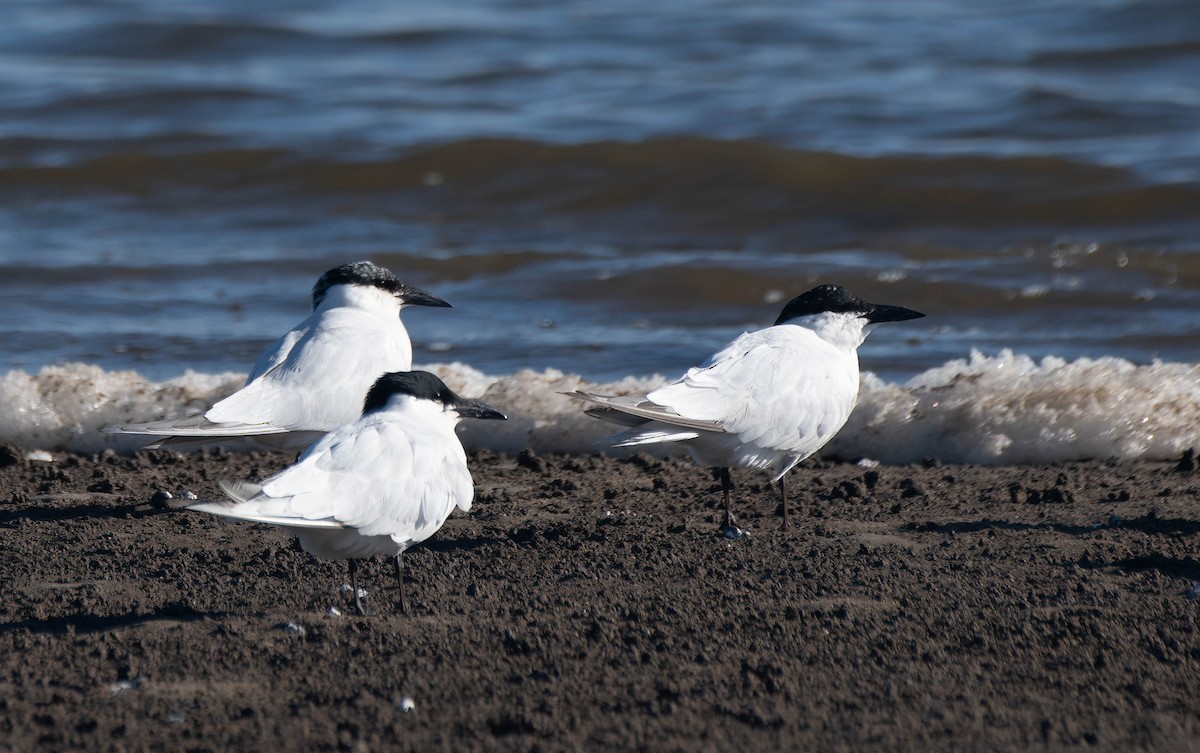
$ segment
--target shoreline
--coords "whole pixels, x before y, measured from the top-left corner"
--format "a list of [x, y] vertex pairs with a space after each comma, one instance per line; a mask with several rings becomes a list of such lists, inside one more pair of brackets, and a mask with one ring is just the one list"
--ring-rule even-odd
[[691, 750], [782, 749], [860, 750], [1182, 749], [1200, 739], [1198, 602], [1200, 510], [1195, 462], [1082, 462], [1037, 466], [922, 465], [865, 467], [828, 461], [805, 462], [788, 477], [794, 528], [780, 533], [775, 490], [761, 474], [737, 473], [734, 512], [751, 537], [730, 542], [719, 535], [720, 491], [708, 472], [683, 461], [595, 456], [470, 454], [477, 495], [471, 513], [455, 512], [437, 535], [404, 556], [410, 616], [396, 614], [392, 574], [381, 560], [365, 562], [361, 577], [371, 617], [349, 611], [344, 563], [315, 561], [272, 528], [157, 508], [150, 500], [159, 489], [215, 497], [217, 479], [263, 476], [291, 462], [291, 456], [260, 453], [57, 454], [53, 463], [23, 461], [15, 448], [0, 458], [0, 516], [8, 554], [1, 565], [8, 588], [0, 628], [7, 701], [0, 716], [0, 751], [32, 748], [373, 750], [389, 746], [462, 750]]

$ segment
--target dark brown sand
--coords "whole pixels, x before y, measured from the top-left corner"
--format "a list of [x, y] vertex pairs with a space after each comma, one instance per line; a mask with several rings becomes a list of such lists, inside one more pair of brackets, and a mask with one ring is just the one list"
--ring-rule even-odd
[[720, 491], [707, 472], [682, 462], [591, 457], [472, 457], [478, 497], [470, 514], [456, 514], [435, 538], [406, 555], [411, 616], [394, 613], [396, 592], [387, 561], [371, 561], [362, 571], [371, 617], [350, 614], [344, 563], [316, 562], [268, 526], [234, 523], [150, 504], [157, 489], [215, 497], [215, 479], [259, 477], [289, 462], [284, 455], [146, 453], [132, 458], [61, 456], [53, 463], [27, 462], [19, 449], [0, 450], [3, 598], [0, 625], [0, 750], [324, 751], [329, 750], [695, 751], [708, 750], [1179, 750], [1200, 748], [1200, 603], [1189, 595], [1200, 574], [1200, 476], [1189, 464], [1084, 464], [1015, 468], [936, 466], [867, 468], [837, 463], [811, 463], [792, 473], [797, 526], [780, 533], [774, 491], [762, 478], [741, 472], [736, 509], [752, 536], [736, 543], [718, 536]]

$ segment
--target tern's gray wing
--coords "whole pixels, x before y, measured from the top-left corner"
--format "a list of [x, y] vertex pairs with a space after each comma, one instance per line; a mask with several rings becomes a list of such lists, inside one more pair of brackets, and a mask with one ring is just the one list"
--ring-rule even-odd
[[266, 348], [248, 375], [245, 383], [248, 384], [263, 375], [283, 364], [287, 359], [296, 345], [308, 331], [312, 317], [310, 317]]
[[401, 417], [369, 416], [326, 435], [306, 451], [297, 463], [263, 482], [261, 486], [223, 483], [223, 489], [236, 503], [213, 508], [216, 503], [188, 507], [227, 516], [292, 527], [353, 528], [365, 536], [388, 536], [398, 542], [422, 541], [437, 531], [455, 505], [465, 511], [471, 507], [473, 485], [460, 444], [448, 424], [443, 432]]
[[[675, 411], [651, 401], [643, 396], [607, 396], [578, 391], [565, 394], [596, 404], [597, 408], [590, 408], [586, 411], [595, 417], [628, 426], [635, 426], [646, 421], [655, 421], [706, 432], [725, 432], [724, 428], [715, 421], [694, 419], [682, 416]], [[640, 420], [632, 420], [626, 417], [633, 417]]]
[[[179, 449], [198, 447], [217, 442], [255, 436], [288, 433], [292, 427], [257, 421], [212, 421], [203, 414], [143, 423], [104, 427], [100, 430], [106, 433], [157, 436], [165, 438], [146, 446], [150, 449], [169, 446]], [[272, 343], [261, 355], [244, 383], [248, 384], [283, 364], [292, 350], [308, 330], [309, 319]]]
[[260, 423], [295, 430], [331, 430], [355, 420], [361, 412], [363, 400], [374, 381], [382, 374], [411, 369], [411, 343], [398, 316], [382, 317], [370, 312], [344, 307], [325, 311], [317, 322], [299, 327], [296, 331], [304, 330], [283, 361], [247, 383], [244, 387], [212, 406], [204, 416], [216, 423]]
[[262, 485], [247, 482], [231, 480], [221, 480], [218, 484], [230, 499], [225, 500], [188, 503], [180, 506], [188, 509], [236, 519], [302, 528], [315, 528], [338, 529], [343, 527], [336, 521], [325, 519], [309, 520], [259, 513], [255, 508], [255, 501], [263, 495]]
[[794, 326], [777, 326], [740, 336], [712, 357], [706, 365], [690, 370], [683, 378], [649, 393], [648, 400], [698, 421], [710, 421], [747, 443], [805, 456], [822, 447], [846, 421], [856, 401], [859, 383], [856, 353], [834, 347], [809, 330]]
[[102, 430], [109, 433], [161, 436], [204, 437], [241, 437], [265, 434], [276, 434], [287, 433], [290, 429], [261, 423], [248, 424], [236, 423], [214, 423], [200, 415], [144, 423], [107, 427]]

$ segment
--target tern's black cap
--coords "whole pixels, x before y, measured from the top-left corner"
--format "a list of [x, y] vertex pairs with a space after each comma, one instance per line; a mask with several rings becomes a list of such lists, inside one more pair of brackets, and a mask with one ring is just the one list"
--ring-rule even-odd
[[336, 267], [324, 273], [316, 282], [312, 291], [313, 309], [318, 307], [331, 287], [338, 285], [356, 285], [379, 288], [398, 297], [407, 304], [443, 307], [451, 307], [449, 303], [426, 292], [409, 286], [401, 282], [392, 272], [369, 261], [360, 261]]
[[868, 303], [855, 296], [847, 289], [838, 285], [827, 284], [816, 287], [794, 298], [786, 305], [775, 323], [782, 324], [797, 318], [825, 313], [848, 313], [862, 316], [872, 323], [907, 320], [923, 317], [922, 313], [903, 307]]
[[379, 377], [368, 391], [363, 408], [363, 415], [379, 410], [386, 406], [390, 398], [398, 394], [410, 395], [415, 398], [433, 401], [454, 409], [460, 416], [485, 419], [505, 420], [507, 416], [482, 403], [462, 398], [455, 393], [436, 375], [424, 371], [389, 372]]

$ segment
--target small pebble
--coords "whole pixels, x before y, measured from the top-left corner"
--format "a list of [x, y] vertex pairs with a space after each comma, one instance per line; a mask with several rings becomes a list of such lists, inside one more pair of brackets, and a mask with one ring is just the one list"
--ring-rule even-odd
[[415, 704], [413, 700], [410, 696], [404, 695], [399, 702], [399, 707], [402, 712], [410, 712], [415, 710]]
[[189, 490], [182, 493], [182, 497], [189, 500], [194, 500], [198, 499], [197, 495]]
[[119, 694], [140, 688], [143, 682], [141, 677], [138, 676], [131, 679], [118, 681], [110, 684], [109, 687], [110, 692], [114, 694]]
[[28, 461], [43, 462], [54, 462], [54, 455], [44, 450], [35, 450], [26, 453], [24, 458]]
[[284, 631], [288, 634], [302, 636], [306, 635], [306, 629], [301, 625], [291, 622], [289, 622], [284, 625]]
[[327, 616], [332, 617], [341, 617], [342, 613], [337, 607], [330, 605], [327, 610]]

